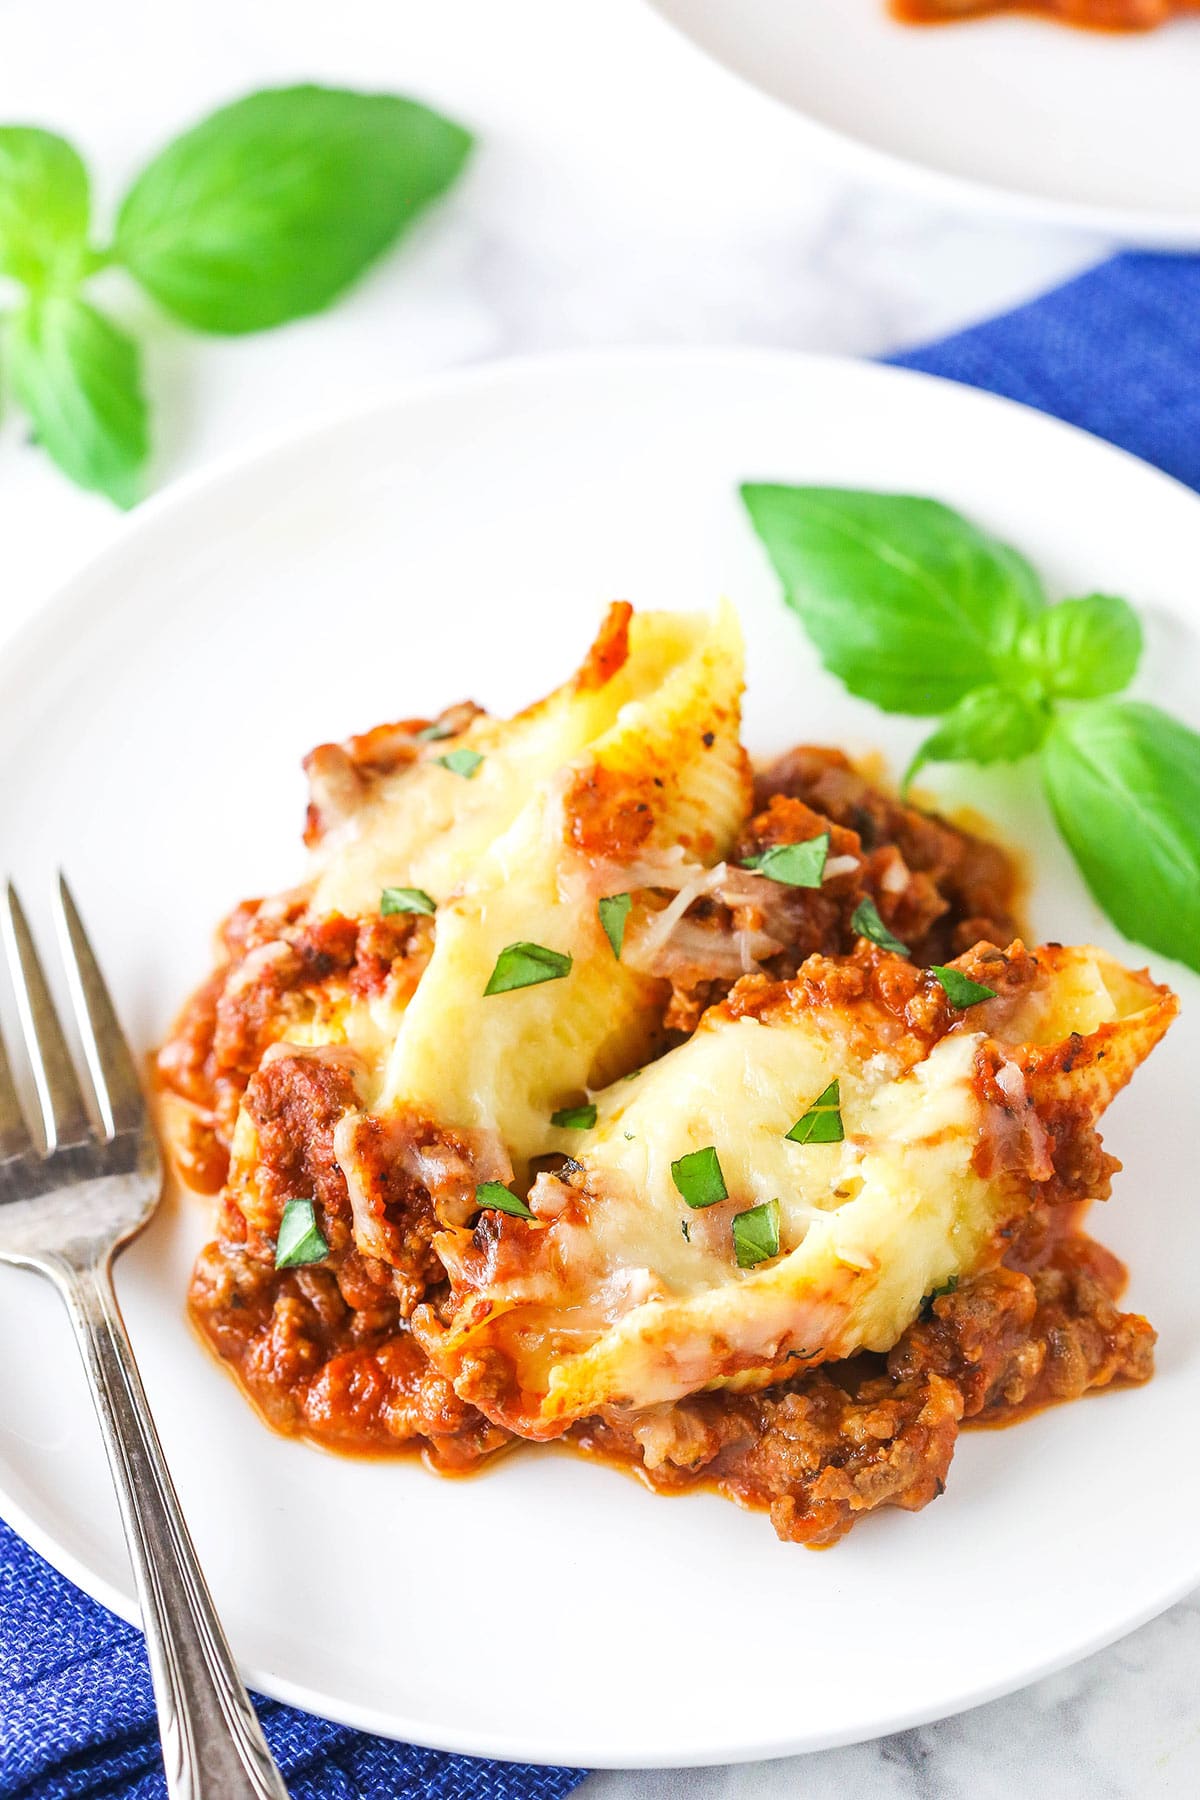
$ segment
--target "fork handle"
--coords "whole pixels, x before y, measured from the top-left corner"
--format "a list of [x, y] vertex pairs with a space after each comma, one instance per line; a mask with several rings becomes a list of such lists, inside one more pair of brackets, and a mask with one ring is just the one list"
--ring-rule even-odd
[[52, 1271], [74, 1323], [113, 1474], [138, 1593], [155, 1697], [169, 1800], [287, 1800], [287, 1792], [229, 1648], [182, 1515], [119, 1308], [107, 1261], [78, 1268], [62, 1263]]

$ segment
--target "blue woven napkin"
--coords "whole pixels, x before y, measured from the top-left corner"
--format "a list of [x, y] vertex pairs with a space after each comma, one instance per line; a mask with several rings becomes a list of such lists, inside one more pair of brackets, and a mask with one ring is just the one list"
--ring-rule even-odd
[[[892, 361], [996, 391], [1083, 426], [1200, 488], [1200, 259], [1126, 254], [1009, 315]], [[107, 1800], [159, 1800], [164, 1791], [149, 1678], [140, 1635], [78, 1593], [0, 1523], [0, 1795], [6, 1800], [67, 1800], [67, 1796], [105, 1796]], [[556, 1800], [583, 1779], [580, 1771], [530, 1768], [448, 1756], [359, 1734], [269, 1701], [259, 1704], [268, 1737], [296, 1800], [397, 1800], [407, 1795], [454, 1800]]]

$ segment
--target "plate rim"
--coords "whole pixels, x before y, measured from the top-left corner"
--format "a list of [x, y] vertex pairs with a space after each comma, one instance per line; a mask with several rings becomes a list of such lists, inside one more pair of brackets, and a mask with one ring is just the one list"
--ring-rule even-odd
[[1200, 204], [1192, 211], [1108, 207], [1083, 201], [1053, 200], [995, 182], [956, 173], [869, 143], [813, 115], [791, 101], [761, 85], [755, 78], [726, 60], [690, 31], [677, 15], [678, 0], [642, 0], [664, 28], [693, 53], [746, 91], [790, 118], [801, 133], [808, 135], [816, 150], [887, 186], [925, 193], [931, 200], [969, 212], [982, 208], [999, 217], [1076, 230], [1123, 247], [1166, 250], [1200, 249]]
[[[1025, 415], [1043, 435], [1083, 439], [1200, 506], [1200, 495], [1174, 476], [1088, 431], [1018, 401], [920, 370], [836, 354], [746, 346], [645, 346], [546, 352], [473, 362], [397, 383], [360, 404], [329, 409], [303, 426], [263, 435], [169, 484], [126, 517], [110, 541], [38, 604], [0, 646], [0, 688], [19, 675], [21, 665], [38, 654], [88, 592], [140, 539], [228, 482], [366, 420], [465, 389], [491, 387], [581, 371], [645, 368], [649, 364], [706, 370], [747, 367], [853, 373], [896, 388], [951, 388], [979, 410]], [[448, 1753], [563, 1767], [632, 1769], [711, 1766], [740, 1761], [767, 1761], [869, 1741], [964, 1712], [1024, 1688], [1097, 1653], [1164, 1612], [1200, 1584], [1200, 1559], [1195, 1568], [1163, 1582], [1117, 1625], [1096, 1631], [1008, 1676], [966, 1690], [948, 1706], [945, 1701], [905, 1708], [875, 1721], [866, 1732], [852, 1725], [826, 1734], [751, 1738], [733, 1746], [727, 1738], [667, 1751], [639, 1751], [635, 1758], [615, 1753], [605, 1742], [574, 1744], [465, 1728], [439, 1730], [422, 1721], [339, 1700], [331, 1711], [328, 1696], [263, 1666], [242, 1668], [254, 1692], [384, 1738], [417, 1743]], [[139, 1626], [137, 1602], [61, 1543], [8, 1488], [0, 1464], [0, 1514], [32, 1549], [81, 1590], [130, 1625]]]

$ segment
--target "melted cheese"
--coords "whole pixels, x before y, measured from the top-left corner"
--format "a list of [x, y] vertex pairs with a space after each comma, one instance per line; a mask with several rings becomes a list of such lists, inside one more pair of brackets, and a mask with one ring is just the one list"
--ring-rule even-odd
[[[547, 1436], [607, 1405], [644, 1407], [721, 1383], [760, 1384], [791, 1367], [891, 1347], [916, 1316], [924, 1294], [1000, 1253], [999, 1232], [1029, 1209], [1031, 1191], [1053, 1174], [1050, 1138], [1038, 1112], [1068, 1099], [1076, 1115], [1095, 1119], [1168, 1025], [1175, 1009], [1170, 996], [1094, 951], [1045, 950], [1034, 988], [1012, 1013], [1005, 1000], [972, 1011], [981, 1029], [955, 1028], [930, 1049], [895, 1022], [809, 1002], [803, 986], [760, 1018], [714, 1008], [688, 1043], [600, 1097], [597, 1125], [570, 1146], [586, 1173], [582, 1216], [554, 1200], [543, 1223], [504, 1223], [511, 1240], [526, 1233], [528, 1270], [484, 1286], [469, 1298], [440, 1350], [451, 1359], [486, 1342], [509, 1358], [520, 1402], [504, 1416], [530, 1435]], [[738, 1268], [731, 1234], [734, 1215], [770, 1199], [780, 1203], [780, 1254], [750, 1270]], [[730, 1198], [704, 1210], [689, 1210], [671, 1178], [672, 1161], [711, 1144], [717, 1151]], [[844, 1142], [796, 1145], [786, 1135], [798, 1117], [836, 1076], [840, 1081]], [[1013, 1042], [1008, 1031], [1037, 1017], [1037, 1043]], [[539, 1331], [523, 1330], [526, 1307], [537, 1312]]]

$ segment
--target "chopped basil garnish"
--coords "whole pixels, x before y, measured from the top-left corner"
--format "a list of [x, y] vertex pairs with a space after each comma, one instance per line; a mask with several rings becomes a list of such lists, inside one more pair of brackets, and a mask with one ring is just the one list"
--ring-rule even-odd
[[420, 729], [415, 735], [416, 740], [420, 742], [429, 742], [438, 741], [456, 735], [451, 728], [435, 722]]
[[737, 1263], [740, 1268], [750, 1268], [779, 1254], [780, 1205], [776, 1198], [736, 1215], [732, 1223], [732, 1233]]
[[480, 1184], [475, 1189], [475, 1201], [481, 1209], [497, 1210], [514, 1217], [533, 1220], [534, 1215], [524, 1200], [514, 1194], [501, 1183], [493, 1181]]
[[672, 1178], [677, 1189], [689, 1206], [695, 1209], [704, 1208], [728, 1199], [728, 1193], [715, 1146], [709, 1146], [684, 1156], [671, 1163]]
[[855, 932], [869, 939], [885, 949], [904, 956], [909, 956], [909, 948], [889, 931], [882, 921], [874, 901], [868, 897], [860, 902], [852, 916], [851, 925]]
[[572, 968], [572, 956], [530, 942], [517, 942], [502, 949], [484, 991], [486, 997], [566, 977]]
[[836, 1143], [844, 1140], [844, 1128], [840, 1108], [840, 1078], [835, 1078], [810, 1106], [786, 1135], [787, 1140], [802, 1144], [817, 1143]]
[[971, 979], [952, 967], [932, 966], [929, 972], [937, 978], [952, 1005], [962, 1008], [996, 997], [996, 991]]
[[276, 1242], [275, 1267], [281, 1269], [309, 1265], [323, 1260], [328, 1253], [329, 1246], [316, 1221], [313, 1202], [309, 1199], [289, 1199], [284, 1206]]
[[460, 748], [433, 759], [437, 763], [452, 772], [466, 779], [473, 778], [484, 759], [480, 753], [467, 748]]
[[681, 1221], [681, 1232], [686, 1241], [690, 1242], [690, 1223], [685, 1219]]
[[918, 1316], [923, 1320], [929, 1320], [932, 1316], [933, 1303], [938, 1299], [954, 1293], [959, 1285], [960, 1278], [957, 1273], [949, 1277], [947, 1281], [931, 1290], [924, 1298]]
[[761, 853], [746, 859], [745, 866], [755, 870], [760, 874], [785, 885], [802, 888], [817, 888], [821, 886], [831, 840], [829, 831], [798, 843], [776, 845]]
[[421, 889], [405, 887], [385, 887], [381, 893], [380, 911], [383, 916], [402, 914], [414, 914], [433, 915], [436, 911], [436, 903], [430, 895]]
[[627, 892], [598, 899], [598, 910], [600, 921], [616, 958], [620, 959], [626, 923], [631, 906], [631, 895]]
[[564, 1108], [554, 1112], [551, 1117], [551, 1125], [563, 1129], [578, 1130], [587, 1130], [595, 1126], [597, 1117], [597, 1107], [590, 1103], [581, 1106]]

